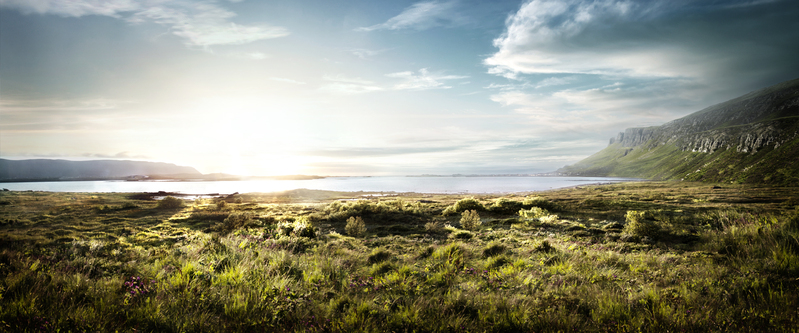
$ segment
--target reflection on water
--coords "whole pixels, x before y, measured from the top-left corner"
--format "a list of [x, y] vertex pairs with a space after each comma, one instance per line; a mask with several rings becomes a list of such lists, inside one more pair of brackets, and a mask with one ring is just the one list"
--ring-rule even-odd
[[260, 180], [238, 181], [162, 181], [155, 182], [145, 181], [80, 181], [46, 182], [0, 183], [0, 187], [16, 191], [32, 190], [37, 191], [72, 192], [156, 192], [160, 191], [193, 194], [218, 193], [223, 194], [257, 192], [276, 192], [299, 189], [340, 191], [441, 193], [503, 193], [539, 191], [588, 184], [633, 181], [638, 179], [601, 177], [331, 177], [322, 179], [300, 180]]

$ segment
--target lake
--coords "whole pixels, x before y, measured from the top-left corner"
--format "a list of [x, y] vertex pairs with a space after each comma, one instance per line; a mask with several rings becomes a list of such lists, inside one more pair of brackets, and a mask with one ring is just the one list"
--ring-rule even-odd
[[335, 177], [307, 180], [258, 180], [236, 181], [75, 181], [0, 183], [0, 187], [16, 191], [91, 192], [155, 192], [162, 191], [189, 194], [200, 194], [217, 193], [221, 194], [259, 192], [277, 192], [298, 189], [341, 191], [441, 193], [463, 194], [531, 192], [589, 184], [635, 181], [640, 179], [602, 177], [400, 177]]

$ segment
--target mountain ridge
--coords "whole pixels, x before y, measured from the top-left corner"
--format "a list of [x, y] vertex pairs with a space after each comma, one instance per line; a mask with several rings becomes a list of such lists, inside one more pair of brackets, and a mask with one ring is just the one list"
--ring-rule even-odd
[[112, 179], [122, 179], [149, 176], [161, 176], [178, 175], [182, 177], [202, 176], [202, 174], [193, 167], [175, 165], [170, 163], [122, 160], [105, 160], [73, 161], [57, 159], [38, 159], [16, 160], [0, 159], [0, 181], [29, 181], [52, 180], [89, 180]]
[[799, 78], [761, 89], [709, 107], [658, 126], [629, 128], [610, 139], [608, 147], [573, 165], [565, 166], [555, 172], [566, 175], [638, 177], [650, 179], [745, 183], [759, 183], [786, 185], [799, 181], [799, 169], [794, 161], [799, 160]]

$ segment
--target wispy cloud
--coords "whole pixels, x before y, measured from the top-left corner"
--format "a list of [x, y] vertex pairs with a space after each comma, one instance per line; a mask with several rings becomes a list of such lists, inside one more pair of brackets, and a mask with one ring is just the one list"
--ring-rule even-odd
[[323, 85], [320, 90], [331, 93], [349, 95], [380, 91], [385, 90], [371, 81], [360, 78], [347, 77], [339, 75], [334, 76], [324, 76], [322, 79], [331, 83]]
[[386, 50], [373, 50], [358, 48], [354, 49], [349, 50], [350, 53], [361, 59], [367, 59], [379, 54], [385, 51]]
[[578, 134], [584, 136], [593, 133], [606, 134], [629, 127], [658, 125], [693, 111], [699, 110], [695, 107], [706, 92], [699, 85], [683, 80], [661, 80], [647, 85], [627, 84], [616, 82], [598, 87], [581, 89], [573, 88], [544, 93], [534, 93], [517, 90], [505, 91], [492, 95], [490, 99], [503, 106], [512, 108], [518, 114], [527, 115], [536, 132], [552, 135]]
[[69, 1], [51, 0], [0, 0], [0, 6], [17, 9], [24, 13], [49, 14], [70, 17], [77, 17], [89, 15], [97, 15], [115, 17], [131, 23], [144, 23], [149, 22], [167, 26], [172, 34], [184, 38], [186, 44], [190, 46], [207, 47], [215, 45], [229, 45], [244, 44], [260, 40], [289, 36], [289, 31], [282, 27], [271, 26], [266, 24], [254, 25], [242, 25], [229, 21], [237, 14], [220, 6], [217, 1], [162, 0], [158, 1], [112, 0], [73, 0]]
[[459, 80], [469, 78], [468, 76], [450, 75], [446, 75], [435, 73], [431, 73], [425, 68], [419, 70], [417, 74], [413, 72], [409, 71], [387, 74], [387, 77], [403, 79], [402, 81], [394, 86], [394, 89], [399, 90], [417, 90], [440, 89], [448, 89], [453, 87], [446, 85], [443, 81], [454, 80]]
[[462, 17], [453, 10], [457, 6], [455, 1], [442, 2], [438, 1], [429, 1], [427, 2], [419, 2], [412, 5], [404, 10], [398, 15], [391, 18], [383, 23], [370, 26], [357, 28], [356, 31], [393, 30], [409, 29], [418, 30], [426, 30], [434, 27], [458, 24], [463, 21]]

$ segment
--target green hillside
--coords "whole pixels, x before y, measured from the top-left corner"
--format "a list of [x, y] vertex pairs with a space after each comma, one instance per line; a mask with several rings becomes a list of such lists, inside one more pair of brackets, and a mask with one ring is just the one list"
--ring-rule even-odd
[[556, 172], [567, 175], [632, 177], [665, 180], [682, 180], [733, 183], [759, 183], [777, 185], [790, 185], [799, 183], [799, 101], [799, 80], [792, 80], [725, 102], [657, 127], [628, 129], [612, 140], [608, 147], [573, 165], [567, 166]]

